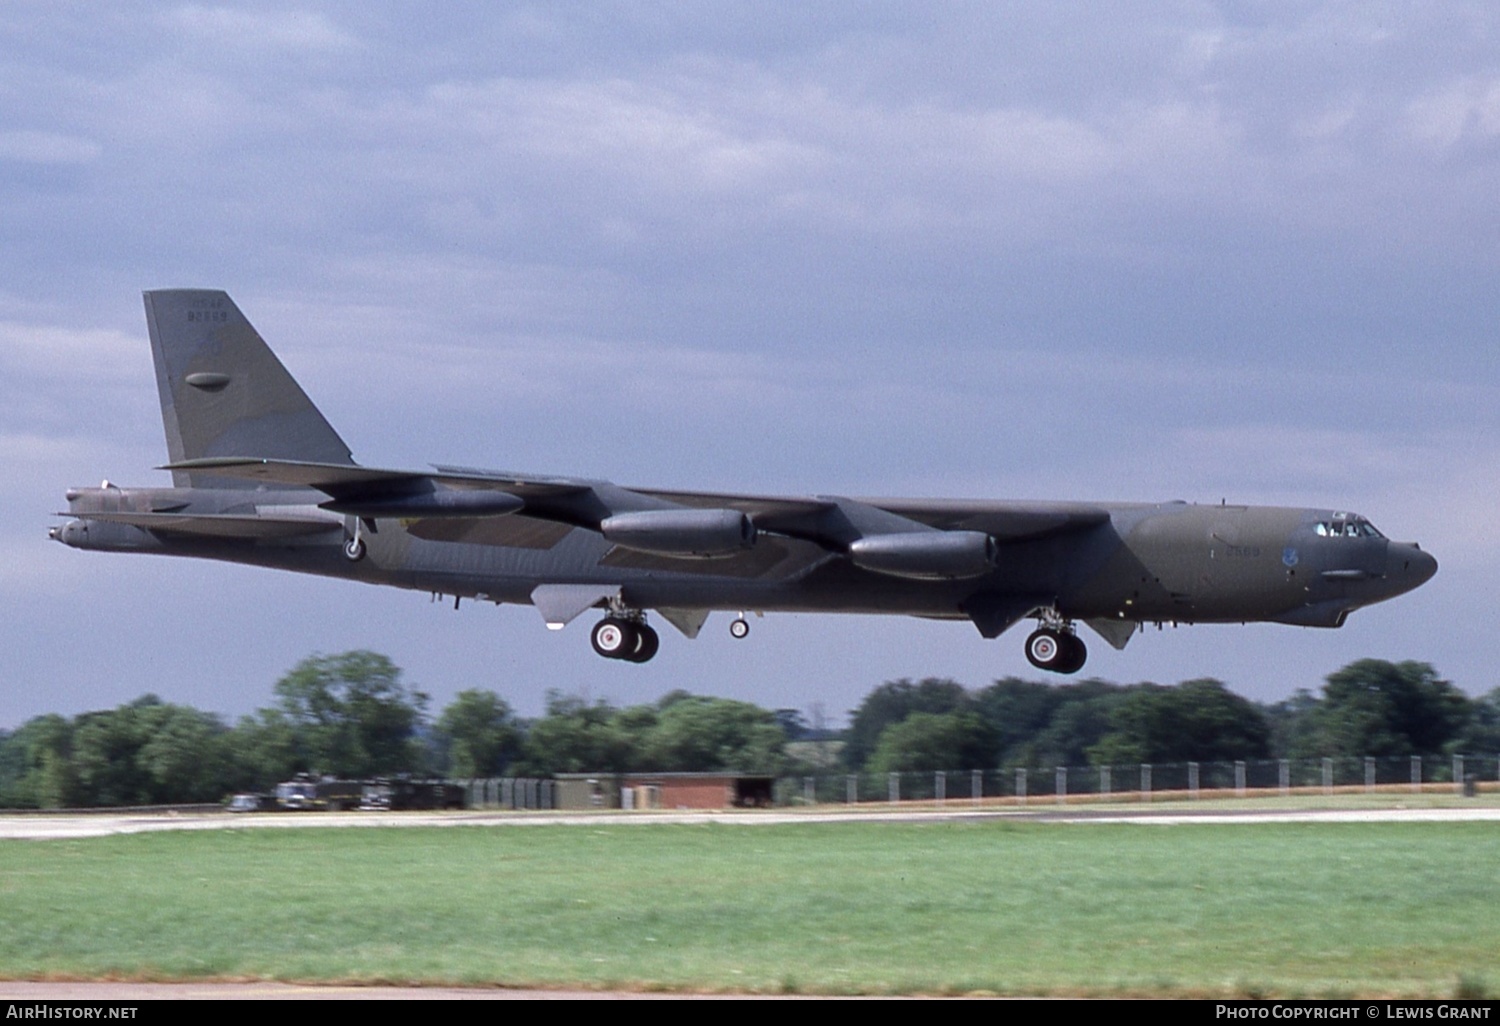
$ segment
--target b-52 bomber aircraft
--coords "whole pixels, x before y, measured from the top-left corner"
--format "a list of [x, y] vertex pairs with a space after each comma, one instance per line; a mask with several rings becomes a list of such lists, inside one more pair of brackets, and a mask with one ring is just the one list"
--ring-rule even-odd
[[448, 466], [425, 470], [375, 469], [354, 463], [349, 449], [224, 291], [164, 290], [144, 294], [174, 487], [70, 489], [68, 521], [50, 535], [73, 548], [193, 556], [298, 571], [499, 603], [532, 604], [555, 630], [592, 608], [604, 611], [592, 630], [592, 647], [604, 657], [643, 663], [655, 656], [661, 639], [646, 617], [651, 611], [692, 638], [713, 611], [739, 611], [730, 633], [745, 637], [748, 611], [847, 612], [969, 621], [988, 639], [1026, 618], [1039, 624], [1025, 641], [1025, 655], [1039, 669], [1071, 674], [1085, 665], [1086, 649], [1075, 628], [1083, 622], [1120, 650], [1144, 624], [1270, 621], [1301, 626], [1338, 627], [1352, 610], [1411, 591], [1434, 575], [1437, 561], [1415, 545], [1388, 541], [1364, 516], [1329, 510], [1170, 503], [1130, 504], [723, 494], [623, 487], [608, 482]]

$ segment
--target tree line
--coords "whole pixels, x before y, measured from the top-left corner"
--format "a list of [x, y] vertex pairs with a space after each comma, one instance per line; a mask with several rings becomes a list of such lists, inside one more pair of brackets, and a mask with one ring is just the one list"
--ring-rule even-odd
[[230, 725], [218, 716], [147, 695], [112, 710], [36, 717], [12, 732], [0, 732], [0, 808], [55, 808], [214, 802], [235, 791], [264, 790], [300, 772], [360, 778], [403, 774], [460, 778], [590, 772], [736, 771], [780, 775], [830, 771], [887, 772], [1357, 756], [1500, 753], [1500, 688], [1474, 700], [1423, 663], [1362, 660], [1329, 675], [1319, 695], [1304, 691], [1274, 705], [1252, 702], [1210, 678], [1167, 687], [1151, 683], [1122, 685], [1096, 679], [1051, 685], [1009, 677], [977, 690], [946, 679], [888, 681], [867, 694], [842, 732], [815, 731], [798, 712], [675, 691], [652, 703], [624, 707], [550, 691], [543, 716], [524, 720], [495, 691], [463, 690], [433, 719], [428, 695], [404, 683], [401, 670], [382, 654], [357, 651], [305, 659], [274, 685], [274, 703]]
[[842, 758], [849, 768], [880, 772], [1003, 767], [1106, 766], [1247, 760], [1500, 753], [1500, 687], [1474, 700], [1425, 663], [1367, 659], [1354, 662], [1327, 677], [1319, 696], [1302, 689], [1286, 700], [1269, 704], [1244, 699], [1213, 678], [1190, 680], [1171, 687], [1150, 683], [1120, 685], [1097, 679], [1054, 685], [1008, 677], [980, 690], [969, 690], [950, 680], [894, 681], [876, 688], [853, 713]]

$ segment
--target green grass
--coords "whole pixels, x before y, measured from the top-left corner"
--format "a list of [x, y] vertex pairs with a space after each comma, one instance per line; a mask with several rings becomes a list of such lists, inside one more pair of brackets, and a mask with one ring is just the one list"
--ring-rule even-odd
[[1500, 987], [1500, 829], [1486, 823], [1166, 826], [995, 823], [630, 826], [601, 824], [512, 828], [229, 829], [82, 840], [0, 842], [0, 976], [161, 979], [209, 977], [800, 992], [1474, 996]]

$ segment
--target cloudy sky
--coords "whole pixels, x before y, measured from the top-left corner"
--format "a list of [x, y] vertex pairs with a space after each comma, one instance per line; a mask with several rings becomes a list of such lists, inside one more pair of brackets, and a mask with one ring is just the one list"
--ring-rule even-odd
[[605, 477], [627, 484], [766, 492], [1273, 503], [1354, 509], [1439, 556], [1440, 575], [1415, 595], [1355, 614], [1343, 630], [1206, 626], [1147, 633], [1121, 654], [1094, 642], [1087, 672], [1122, 682], [1216, 676], [1255, 699], [1276, 700], [1361, 656], [1428, 661], [1472, 694], [1496, 687], [1500, 396], [1500, 16], [1490, 3], [815, 4], [471, 3], [200, 4], [8, 0], [0, 9], [0, 729], [44, 712], [111, 707], [147, 692], [232, 716], [269, 703], [273, 681], [306, 654], [369, 647], [388, 653], [441, 706], [459, 688], [488, 686], [533, 715], [550, 687], [629, 704], [678, 688], [843, 716], [869, 689], [892, 677], [951, 676], [973, 687], [1029, 670], [1017, 631], [988, 643], [967, 625], [852, 617], [768, 616], [740, 643], [718, 616], [695, 643], [667, 631], [661, 656], [644, 668], [595, 658], [584, 621], [551, 634], [532, 608], [430, 605], [426, 596], [225, 565], [72, 551], [45, 538], [68, 485], [168, 483], [140, 290], [193, 285], [227, 289], [366, 464], [449, 462]]

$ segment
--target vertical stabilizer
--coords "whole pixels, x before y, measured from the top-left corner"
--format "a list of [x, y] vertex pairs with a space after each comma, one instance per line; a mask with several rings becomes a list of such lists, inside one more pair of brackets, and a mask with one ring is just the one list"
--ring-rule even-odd
[[[350, 450], [224, 291], [175, 289], [143, 293], [170, 461], [175, 462], [206, 457], [251, 457], [352, 464]], [[253, 482], [174, 470], [174, 484], [180, 487], [254, 488]]]

